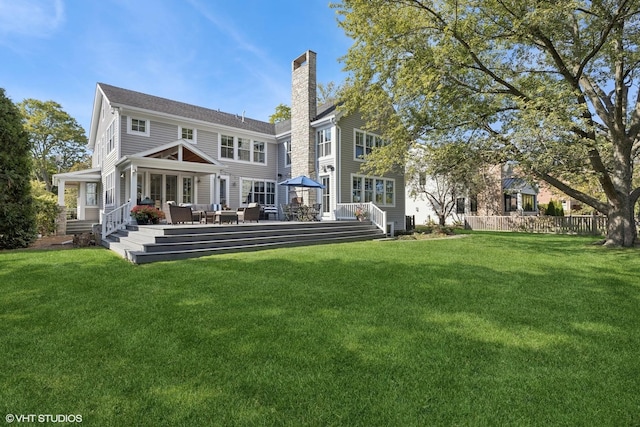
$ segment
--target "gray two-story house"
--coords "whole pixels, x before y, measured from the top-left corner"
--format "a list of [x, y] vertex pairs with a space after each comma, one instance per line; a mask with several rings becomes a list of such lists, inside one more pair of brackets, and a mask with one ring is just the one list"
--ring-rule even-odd
[[[91, 169], [55, 175], [59, 190], [59, 204], [64, 207], [65, 186], [78, 187], [77, 219], [104, 222], [104, 216], [119, 210], [127, 214], [134, 205], [144, 199], [152, 200], [158, 207], [169, 201], [184, 204], [217, 204], [237, 208], [256, 202], [282, 217], [280, 207], [294, 197], [303, 197], [305, 203], [321, 203], [321, 220], [345, 219], [340, 208], [343, 204], [372, 203], [385, 212], [387, 232], [404, 228], [405, 196], [403, 175], [367, 176], [360, 173], [359, 169], [367, 154], [385, 142], [378, 135], [363, 130], [363, 123], [358, 114], [344, 115], [334, 105], [316, 106], [316, 54], [309, 50], [292, 62], [292, 92], [291, 119], [275, 124], [154, 96], [101, 83], [97, 84], [89, 133], [89, 147], [93, 152]], [[280, 185], [285, 179], [305, 175], [323, 184], [323, 189], [302, 191], [298, 188]]]

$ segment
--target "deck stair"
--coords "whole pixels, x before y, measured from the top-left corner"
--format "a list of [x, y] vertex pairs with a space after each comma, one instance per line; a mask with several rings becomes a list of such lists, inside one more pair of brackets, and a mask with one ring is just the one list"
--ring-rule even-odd
[[361, 222], [353, 221], [323, 221], [321, 222], [275, 222], [232, 225], [162, 225], [140, 226], [132, 225], [107, 237], [102, 244], [132, 262], [138, 264], [162, 261], [192, 258], [215, 254], [317, 244], [345, 242], [379, 239], [385, 237], [380, 230], [368, 221]]
[[67, 220], [66, 225], [66, 234], [70, 235], [75, 234], [89, 233], [92, 232], [92, 227], [97, 221], [79, 220]]

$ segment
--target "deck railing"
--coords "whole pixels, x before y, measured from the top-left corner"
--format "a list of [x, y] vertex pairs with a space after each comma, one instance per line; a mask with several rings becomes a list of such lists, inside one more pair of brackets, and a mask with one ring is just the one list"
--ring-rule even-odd
[[335, 216], [337, 220], [356, 220], [356, 211], [359, 209], [366, 213], [366, 217], [384, 233], [387, 234], [387, 213], [371, 202], [367, 203], [338, 203], [336, 207]]
[[516, 231], [538, 233], [560, 233], [590, 235], [598, 235], [605, 234], [607, 225], [607, 218], [603, 216], [589, 215], [583, 216], [562, 216], [558, 217], [554, 216], [465, 216], [464, 221], [465, 228], [475, 230], [498, 231]]
[[132, 207], [131, 202], [128, 202], [110, 212], [102, 214], [102, 239], [119, 230], [125, 228], [125, 226], [131, 222], [131, 218], [130, 214]]

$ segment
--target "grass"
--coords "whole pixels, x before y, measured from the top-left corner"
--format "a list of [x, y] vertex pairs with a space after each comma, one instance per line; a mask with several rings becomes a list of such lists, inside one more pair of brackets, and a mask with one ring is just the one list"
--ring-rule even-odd
[[590, 245], [592, 238], [485, 233], [460, 239], [353, 243], [224, 255], [184, 261], [134, 266], [103, 249], [0, 252], [0, 412], [6, 414], [82, 414], [83, 425], [218, 425], [353, 426], [494, 425], [539, 426], [559, 425], [640, 426], [640, 262], [637, 251], [607, 249]]

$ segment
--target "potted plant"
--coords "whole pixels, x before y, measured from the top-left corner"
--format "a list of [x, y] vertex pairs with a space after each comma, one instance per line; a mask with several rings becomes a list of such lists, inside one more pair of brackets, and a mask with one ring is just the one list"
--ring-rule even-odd
[[144, 205], [136, 205], [131, 211], [131, 216], [136, 220], [137, 224], [155, 224], [159, 223], [159, 220], [165, 218], [165, 214], [160, 210], [152, 206]]
[[369, 214], [367, 210], [365, 210], [362, 206], [358, 206], [355, 211], [355, 216], [357, 220], [362, 221], [363, 221], [368, 218]]

